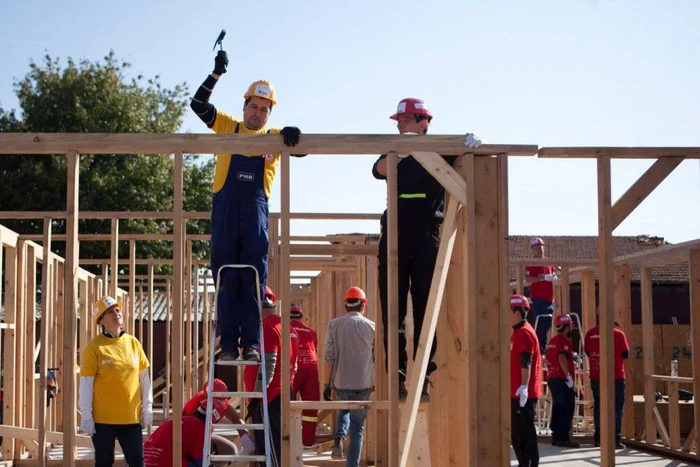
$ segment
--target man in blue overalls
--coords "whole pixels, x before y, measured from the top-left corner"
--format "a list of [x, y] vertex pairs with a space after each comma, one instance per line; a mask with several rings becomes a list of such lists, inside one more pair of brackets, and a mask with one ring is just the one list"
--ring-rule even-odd
[[[267, 277], [268, 233], [268, 201], [281, 154], [217, 154], [216, 167], [213, 185], [213, 198], [211, 248], [211, 271], [216, 282], [221, 266], [228, 264], [243, 264], [255, 266], [259, 274], [260, 298], [264, 297]], [[243, 349], [243, 360], [259, 361], [260, 316], [253, 270], [227, 268], [222, 270], [218, 299], [218, 317], [221, 335], [221, 360], [236, 360], [239, 356], [239, 347]], [[226, 72], [228, 61], [226, 52], [220, 50], [215, 59], [215, 68], [199, 88], [191, 102], [192, 109], [208, 127], [219, 133], [264, 134], [282, 134], [286, 146], [293, 147], [299, 142], [301, 132], [297, 127], [267, 128], [267, 121], [276, 101], [276, 92], [268, 80], [259, 80], [251, 84], [244, 96], [243, 121], [217, 109], [208, 101], [219, 77]]]

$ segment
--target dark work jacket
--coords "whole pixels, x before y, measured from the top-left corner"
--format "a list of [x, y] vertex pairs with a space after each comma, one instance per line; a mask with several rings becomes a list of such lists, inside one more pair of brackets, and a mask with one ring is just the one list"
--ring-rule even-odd
[[[442, 223], [444, 206], [445, 191], [443, 187], [417, 160], [410, 156], [401, 160], [397, 167], [398, 173], [398, 216], [399, 230], [403, 226], [414, 228], [418, 225], [424, 225], [428, 227], [438, 226]], [[377, 172], [377, 166], [380, 161], [386, 158], [386, 155], [381, 155], [374, 165], [372, 171], [376, 179], [384, 180], [387, 178]], [[458, 156], [442, 156], [451, 166]], [[386, 210], [382, 215], [381, 224], [384, 228], [386, 224]]]

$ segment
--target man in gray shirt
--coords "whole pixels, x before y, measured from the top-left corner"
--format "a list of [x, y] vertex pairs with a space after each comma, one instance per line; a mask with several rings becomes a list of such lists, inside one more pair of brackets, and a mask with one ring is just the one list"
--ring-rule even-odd
[[[365, 292], [360, 287], [351, 287], [345, 294], [345, 303], [346, 315], [329, 321], [324, 350], [325, 372], [329, 377], [324, 389], [324, 400], [331, 400], [331, 390], [335, 391], [338, 400], [369, 400], [374, 387], [375, 368], [374, 359], [375, 323], [364, 316], [367, 304]], [[344, 443], [345, 437], [349, 432], [350, 440], [347, 455], [347, 466], [355, 467], [359, 466], [363, 442], [364, 424], [367, 414], [367, 409], [339, 410], [332, 454], [333, 459], [343, 459]]]

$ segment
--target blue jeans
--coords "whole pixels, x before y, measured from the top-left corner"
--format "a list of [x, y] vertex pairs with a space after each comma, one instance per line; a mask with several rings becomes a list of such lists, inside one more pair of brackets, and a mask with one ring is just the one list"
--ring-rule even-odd
[[[338, 414], [336, 431], [334, 439], [344, 440], [349, 433], [350, 437], [350, 441], [346, 457], [348, 467], [358, 467], [360, 462], [361, 453], [363, 444], [364, 424], [367, 416], [367, 409], [355, 409], [351, 410], [340, 410]], [[358, 401], [369, 400], [373, 389], [360, 389], [356, 390], [340, 389], [335, 388], [335, 393], [338, 401]]]
[[[540, 347], [543, 357], [546, 353], [547, 345], [548, 341], [547, 337], [552, 325], [552, 318], [543, 316], [537, 323], [536, 332]], [[554, 306], [552, 302], [540, 299], [532, 299], [533, 319], [536, 320], [538, 316], [554, 314]], [[532, 325], [536, 324], [534, 320]]]
[[552, 409], [550, 423], [550, 427], [554, 442], [565, 442], [569, 441], [569, 433], [571, 428], [575, 407], [575, 394], [574, 390], [566, 386], [566, 380], [556, 378], [548, 379], [548, 385], [550, 389], [552, 397]]
[[[625, 391], [626, 387], [626, 381], [623, 379], [616, 379], [614, 386], [615, 406], [614, 410], [615, 414], [615, 439], [616, 443], [621, 443], [621, 426], [626, 395]], [[594, 443], [600, 443], [600, 380], [591, 380], [591, 386], [594, 402]]]

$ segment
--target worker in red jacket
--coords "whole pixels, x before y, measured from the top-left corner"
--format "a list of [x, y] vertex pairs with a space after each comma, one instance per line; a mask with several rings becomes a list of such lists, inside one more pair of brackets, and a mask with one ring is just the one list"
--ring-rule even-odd
[[[320, 386], [317, 351], [318, 342], [317, 333], [302, 321], [303, 312], [300, 306], [293, 303], [290, 308], [290, 325], [297, 333], [299, 337], [299, 343], [297, 365], [297, 372], [293, 384], [294, 394], [299, 394], [302, 400], [309, 401], [320, 401]], [[304, 446], [311, 446], [315, 443], [318, 418], [318, 410], [309, 409], [302, 411], [302, 442]]]
[[[202, 466], [206, 427], [206, 399], [204, 399], [191, 415], [183, 415], [181, 425], [182, 438], [181, 449], [181, 466]], [[168, 419], [155, 430], [144, 444], [144, 467], [171, 467], [173, 463], [173, 419]], [[234, 455], [239, 454], [238, 449], [234, 443], [219, 435], [211, 434], [211, 448], [215, 454], [224, 455]], [[229, 401], [216, 397], [213, 401], [212, 421], [216, 423], [220, 413], [224, 412], [224, 406]]]
[[[280, 465], [281, 447], [281, 395], [283, 390], [290, 391], [296, 373], [299, 336], [294, 328], [290, 328], [289, 343], [290, 354], [288, 362], [283, 362], [281, 358], [282, 336], [282, 326], [281, 317], [276, 307], [276, 298], [271, 292], [264, 297], [262, 308], [262, 332], [264, 340], [262, 348], [262, 356], [265, 362], [265, 374], [267, 398], [267, 408], [271, 441], [273, 465]], [[261, 364], [245, 367], [243, 376], [245, 389], [249, 392], [261, 392], [266, 389], [262, 387], [263, 376]], [[264, 423], [264, 413], [262, 409], [262, 399], [255, 398], [250, 400], [248, 407], [248, 416], [252, 418], [255, 424]], [[260, 430], [255, 430], [254, 434], [257, 455], [265, 455], [265, 443], [264, 432]], [[281, 366], [287, 363], [290, 367], [290, 381], [281, 381]]]
[[535, 409], [538, 398], [542, 396], [542, 375], [540, 347], [534, 330], [526, 319], [530, 306], [527, 298], [521, 295], [512, 295], [510, 301], [510, 306], [512, 313], [513, 333], [510, 340], [510, 368], [511, 428], [512, 445], [520, 466], [527, 467], [536, 467], [539, 463], [539, 455], [535, 425]]
[[[614, 352], [615, 404], [615, 433], [616, 449], [625, 449], [621, 441], [621, 426], [625, 401], [626, 377], [624, 359], [629, 358], [630, 348], [625, 334], [616, 322], [613, 331]], [[591, 387], [594, 401], [594, 443], [597, 448], [600, 444], [600, 342], [599, 309], [596, 309], [596, 325], [587, 332], [584, 339], [584, 350], [589, 359]]]
[[[552, 323], [550, 315], [554, 315], [554, 282], [557, 278], [554, 266], [546, 265], [537, 265], [535, 266], [526, 266], [525, 271], [525, 283], [530, 286], [530, 295], [534, 315], [533, 317], [536, 331], [541, 348], [541, 352], [545, 354], [549, 333]], [[534, 258], [545, 258], [544, 248], [546, 244], [542, 238], [537, 237], [532, 239], [530, 243], [532, 254]], [[540, 317], [539, 321], [536, 320]]]
[[568, 314], [562, 314], [555, 318], [555, 326], [558, 333], [548, 342], [546, 357], [548, 376], [548, 383], [552, 396], [552, 408], [550, 426], [552, 433], [552, 444], [557, 446], [575, 448], [579, 447], [579, 444], [571, 440], [569, 436], [574, 413], [576, 396], [574, 388], [574, 371], [573, 348], [570, 338], [572, 321]]
[[[235, 408], [230, 403], [228, 398], [218, 398], [213, 398], [212, 413], [212, 418], [211, 420], [213, 424], [219, 423], [223, 418], [227, 418], [234, 424], [244, 424]], [[183, 407], [183, 416], [194, 416], [201, 407], [206, 408], [208, 389], [208, 381], [202, 389], [187, 401]], [[241, 438], [243, 449], [248, 453], [253, 453], [256, 449], [253, 441], [246, 429], [237, 429], [238, 434]], [[228, 392], [228, 388], [226, 384], [223, 380], [217, 378], [213, 380], [213, 392]]]

